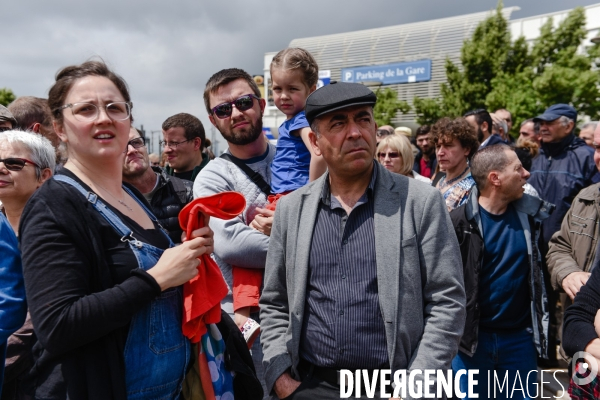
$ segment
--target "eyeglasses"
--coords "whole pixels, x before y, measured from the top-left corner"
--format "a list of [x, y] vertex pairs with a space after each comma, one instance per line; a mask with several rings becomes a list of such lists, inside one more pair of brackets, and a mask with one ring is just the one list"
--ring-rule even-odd
[[8, 158], [4, 159], [0, 159], [0, 162], [4, 163], [5, 168], [10, 171], [20, 171], [25, 167], [26, 163], [28, 163], [40, 168], [37, 164], [29, 160], [21, 158]]
[[254, 99], [260, 100], [258, 97], [252, 94], [248, 94], [240, 97], [231, 102], [226, 102], [218, 105], [212, 109], [212, 113], [220, 119], [224, 119], [230, 117], [232, 113], [233, 109], [233, 105], [241, 112], [246, 111], [253, 107]]
[[[69, 103], [58, 108], [57, 110], [62, 110], [66, 108], [71, 108], [73, 116], [77, 120], [84, 122], [94, 121], [98, 118], [99, 112], [98, 106], [90, 103]], [[127, 102], [113, 102], [103, 106], [108, 117], [114, 121], [120, 121], [128, 119], [131, 114], [131, 104]]]
[[12, 129], [11, 127], [6, 127], [6, 126], [4, 127], [0, 127], [0, 132], [8, 131]]
[[377, 155], [379, 159], [384, 159], [386, 156], [390, 158], [391, 159], [395, 158], [399, 158], [399, 153], [397, 152], [390, 152], [386, 153], [379, 152]]
[[190, 139], [188, 140], [187, 140], [179, 142], [173, 142], [161, 141], [159, 142], [160, 146], [164, 147], [168, 147], [172, 149], [175, 149], [180, 145], [187, 142], [193, 141], [195, 139]]
[[146, 139], [141, 137], [139, 137], [128, 141], [127, 146], [131, 146], [136, 149], [143, 147], [146, 145]]

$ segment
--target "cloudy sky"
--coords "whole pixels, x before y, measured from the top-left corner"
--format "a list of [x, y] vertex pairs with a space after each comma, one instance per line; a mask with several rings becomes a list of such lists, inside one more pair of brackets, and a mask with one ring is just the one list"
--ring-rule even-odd
[[[179, 112], [188, 112], [199, 117], [205, 124], [209, 124], [202, 98], [203, 88], [208, 78], [220, 69], [231, 67], [243, 68], [251, 74], [262, 74], [264, 53], [283, 49], [295, 38], [346, 32], [454, 16], [494, 9], [496, 0], [305, 0], [296, 2], [288, 0], [222, 0], [216, 1], [182, 0], [165, 1], [141, 0], [105, 0], [95, 1], [53, 0], [20, 1], [2, 2], [4, 39], [0, 43], [0, 87], [10, 87], [17, 96], [26, 95], [46, 97], [56, 72], [63, 66], [80, 63], [93, 56], [100, 56], [127, 80], [131, 90], [137, 127], [142, 123], [147, 131], [159, 130], [164, 119]], [[504, 6], [519, 6], [521, 10], [512, 14], [513, 19], [553, 12], [598, 3], [590, 0], [507, 0]]]

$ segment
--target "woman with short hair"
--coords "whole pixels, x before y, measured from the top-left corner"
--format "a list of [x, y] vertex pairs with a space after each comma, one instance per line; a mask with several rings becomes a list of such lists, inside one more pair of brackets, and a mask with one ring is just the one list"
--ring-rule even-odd
[[[29, 367], [28, 363], [31, 357], [28, 345], [32, 337], [32, 329], [29, 316], [23, 326], [26, 309], [20, 253], [16, 237], [22, 213], [28, 200], [39, 187], [52, 176], [55, 166], [55, 151], [50, 141], [36, 133], [17, 130], [0, 131], [0, 196], [2, 220], [1, 224], [7, 222], [14, 232], [10, 232], [10, 227], [6, 232], [2, 232], [2, 242], [10, 248], [1, 252], [2, 265], [0, 269], [3, 282], [0, 289], [0, 303], [4, 304], [0, 330], [4, 334], [16, 331], [15, 335], [8, 337], [7, 353], [10, 358], [3, 363], [5, 380], [2, 399], [17, 398], [18, 377]], [[6, 344], [6, 337], [0, 337], [0, 342]], [[12, 293], [12, 294], [3, 300], [2, 294]], [[0, 387], [2, 387], [2, 372], [0, 367]], [[22, 296], [14, 296], [19, 289]], [[3, 347], [0, 353], [5, 354]], [[16, 305], [20, 302], [17, 308], [12, 308]], [[8, 324], [13, 329], [7, 329]]]
[[0, 132], [0, 158], [3, 164], [0, 170], [0, 196], [1, 208], [13, 229], [17, 233], [21, 215], [28, 200], [43, 183], [52, 176], [55, 166], [55, 151], [49, 140], [36, 133], [16, 130]]
[[398, 134], [394, 134], [382, 138], [377, 147], [377, 159], [385, 168], [392, 172], [406, 176], [427, 183], [432, 181], [412, 170], [414, 163], [414, 156], [409, 139], [405, 136]]
[[475, 182], [471, 175], [469, 161], [479, 147], [476, 133], [472, 126], [463, 118], [452, 119], [448, 118], [442, 118], [433, 125], [431, 129], [433, 140], [436, 146], [436, 155], [439, 168], [445, 172], [445, 176], [437, 182], [436, 186], [443, 196], [449, 212], [465, 203]]

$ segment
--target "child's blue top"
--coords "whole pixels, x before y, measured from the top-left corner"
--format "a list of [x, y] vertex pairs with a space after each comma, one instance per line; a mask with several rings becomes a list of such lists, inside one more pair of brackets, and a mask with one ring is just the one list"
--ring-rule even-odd
[[305, 185], [309, 182], [309, 173], [311, 154], [300, 136], [295, 136], [290, 133], [309, 126], [305, 116], [305, 112], [303, 111], [286, 121], [279, 127], [279, 135], [276, 153], [271, 168], [272, 175], [271, 182], [271, 190], [273, 194], [276, 194], [295, 190]]

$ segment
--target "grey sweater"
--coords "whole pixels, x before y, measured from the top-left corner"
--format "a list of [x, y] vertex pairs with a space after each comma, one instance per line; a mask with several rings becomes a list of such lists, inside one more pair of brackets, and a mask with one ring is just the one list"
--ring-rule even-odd
[[[269, 242], [269, 237], [249, 227], [257, 213], [255, 208], [267, 205], [267, 196], [251, 181], [249, 177], [234, 164], [222, 158], [216, 158], [200, 171], [194, 182], [193, 190], [194, 198], [211, 195], [225, 191], [235, 191], [241, 193], [245, 198], [247, 203], [244, 212], [238, 217], [227, 221], [212, 217], [209, 224], [214, 233], [214, 250], [213, 257], [219, 266], [229, 289], [228, 294], [222, 302], [222, 307], [228, 314], [233, 314], [233, 302], [231, 289], [233, 284], [232, 265], [247, 268], [257, 268], [264, 269]], [[271, 179], [271, 171], [270, 167], [275, 154], [275, 145], [269, 144], [267, 155], [253, 159], [247, 164], [250, 168], [259, 173], [269, 184]]]

